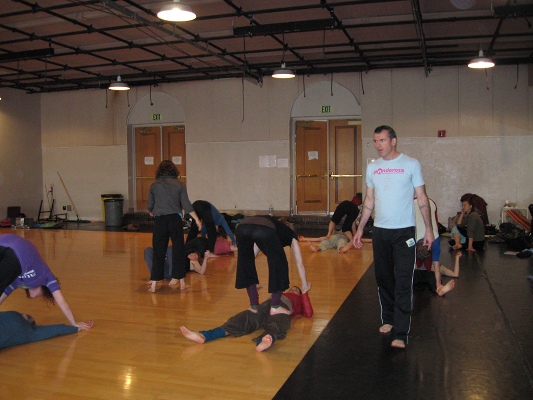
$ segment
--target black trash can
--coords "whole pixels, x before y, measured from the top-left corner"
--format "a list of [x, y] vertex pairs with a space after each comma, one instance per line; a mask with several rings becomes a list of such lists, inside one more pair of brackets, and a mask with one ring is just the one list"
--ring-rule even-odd
[[101, 195], [104, 206], [104, 211], [105, 225], [111, 227], [122, 226], [123, 222], [123, 215], [124, 217], [123, 208], [124, 200], [122, 195], [110, 194]]

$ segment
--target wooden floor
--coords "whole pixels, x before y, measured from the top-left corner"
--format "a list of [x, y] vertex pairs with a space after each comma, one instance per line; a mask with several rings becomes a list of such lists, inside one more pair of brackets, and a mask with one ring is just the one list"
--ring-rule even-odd
[[[0, 350], [0, 398], [7, 399], [272, 399], [316, 340], [372, 262], [371, 244], [365, 244], [362, 251], [352, 250], [343, 256], [332, 250], [315, 254], [303, 245], [302, 250], [309, 280], [313, 285], [310, 295], [315, 313], [313, 319], [295, 318], [286, 339], [278, 342], [267, 352], [257, 353], [250, 336], [222, 339], [203, 345], [193, 343], [183, 338], [179, 330], [181, 324], [195, 330], [216, 328], [229, 317], [248, 307], [246, 291], [234, 289], [236, 256], [225, 256], [210, 260], [205, 276], [191, 273], [185, 278], [192, 288], [184, 292], [164, 285], [156, 294], [148, 293], [146, 283], [149, 276], [143, 257], [143, 250], [151, 244], [151, 233], [37, 229], [14, 231], [34, 243], [59, 279], [65, 296], [78, 320], [95, 320], [95, 327], [88, 331], [35, 343]], [[0, 307], [0, 311], [15, 310], [33, 315], [38, 324], [68, 323], [58, 307], [49, 306], [40, 299], [28, 300], [22, 290], [16, 290]], [[261, 282], [266, 283], [266, 257], [258, 256], [257, 263]], [[300, 283], [289, 249], [287, 249], [292, 284]], [[269, 295], [264, 290], [260, 292], [262, 301]], [[12, 232], [6, 228], [0, 234]]]

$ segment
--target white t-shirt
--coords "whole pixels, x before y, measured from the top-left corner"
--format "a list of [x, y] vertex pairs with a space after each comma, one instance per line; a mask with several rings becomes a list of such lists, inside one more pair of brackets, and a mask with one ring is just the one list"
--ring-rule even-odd
[[389, 229], [396, 229], [415, 226], [415, 217], [413, 200], [415, 196], [415, 188], [424, 185], [420, 163], [415, 159], [401, 153], [399, 156], [392, 160], [386, 160], [380, 158], [368, 165], [366, 173], [366, 181], [367, 185], [374, 190], [374, 195], [375, 217], [374, 226]]

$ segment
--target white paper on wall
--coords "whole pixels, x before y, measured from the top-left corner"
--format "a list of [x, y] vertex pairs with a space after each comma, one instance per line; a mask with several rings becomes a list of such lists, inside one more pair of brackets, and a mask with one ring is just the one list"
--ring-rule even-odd
[[289, 164], [288, 159], [284, 159], [286, 158], [282, 159], [278, 159], [277, 162], [277, 167], [280, 168], [288, 168]]
[[182, 156], [173, 156], [172, 159], [173, 163], [177, 165], [182, 165]]
[[269, 155], [265, 156], [259, 156], [259, 164], [260, 168], [271, 168], [276, 167], [277, 164], [275, 155]]
[[308, 151], [308, 160], [318, 160], [318, 151]]
[[154, 165], [154, 157], [144, 157], [144, 165]]

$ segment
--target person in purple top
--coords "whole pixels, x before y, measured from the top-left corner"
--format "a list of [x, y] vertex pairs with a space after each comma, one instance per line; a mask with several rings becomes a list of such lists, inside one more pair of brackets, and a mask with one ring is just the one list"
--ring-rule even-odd
[[20, 288], [26, 290], [28, 298], [34, 298], [42, 296], [46, 300], [57, 303], [68, 320], [70, 324], [77, 327], [81, 330], [89, 329], [94, 325], [93, 321], [85, 322], [77, 322], [74, 317], [71, 309], [63, 295], [57, 279], [40, 255], [36, 247], [29, 241], [15, 234], [0, 235], [0, 304], [2, 304], [5, 300], [15, 289]]

